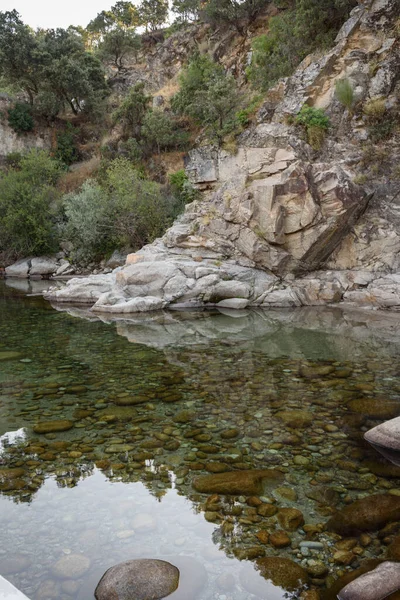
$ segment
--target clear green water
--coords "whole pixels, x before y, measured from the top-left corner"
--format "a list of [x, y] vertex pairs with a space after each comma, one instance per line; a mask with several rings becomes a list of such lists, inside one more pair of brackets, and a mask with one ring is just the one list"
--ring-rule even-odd
[[[362, 441], [362, 433], [373, 425], [400, 414], [400, 350], [399, 319], [323, 310], [260, 313], [159, 315], [139, 317], [134, 321], [101, 322], [85, 311], [58, 312], [40, 298], [28, 298], [0, 281], [0, 572], [32, 599], [91, 600], [97, 582], [108, 567], [125, 560], [146, 557], [174, 561], [187, 556], [181, 568], [183, 586], [171, 599], [234, 600], [299, 598], [300, 593], [286, 593], [280, 586], [262, 580], [254, 568], [254, 559], [263, 555], [289, 558], [310, 571], [311, 587], [323, 592], [340, 573], [356, 568], [362, 559], [384, 556], [385, 548], [375, 533], [349, 567], [334, 563], [334, 538], [321, 530], [333, 512], [353, 499], [384, 491], [395, 493], [400, 481], [400, 470], [382, 459]], [[212, 473], [267, 468], [279, 469], [283, 481], [262, 492], [261, 504], [300, 509], [308, 527], [288, 532], [291, 545], [278, 549], [264, 537], [282, 529], [275, 515], [263, 516], [257, 505], [261, 500], [242, 495], [212, 499], [194, 490], [193, 479]], [[84, 571], [71, 580], [60, 573], [66, 557], [80, 554]], [[69, 431], [45, 434], [33, 431], [39, 422], [72, 421]], [[301, 551], [299, 544], [306, 539], [321, 542], [322, 549]], [[323, 574], [316, 574], [312, 561], [321, 561], [328, 567]]]

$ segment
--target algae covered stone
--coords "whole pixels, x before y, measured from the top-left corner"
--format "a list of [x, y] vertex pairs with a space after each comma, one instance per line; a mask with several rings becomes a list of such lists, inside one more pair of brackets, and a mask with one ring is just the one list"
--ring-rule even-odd
[[264, 488], [282, 482], [284, 476], [279, 470], [256, 470], [236, 471], [199, 477], [194, 480], [193, 485], [194, 489], [201, 493], [256, 496], [262, 494]]
[[174, 592], [178, 587], [179, 583], [179, 572], [178, 568], [167, 562], [159, 560], [145, 559], [139, 559], [125, 562], [110, 568], [104, 575], [100, 581], [95, 591], [95, 600], [159, 600], [168, 596]]
[[1, 351], [0, 354], [0, 362], [15, 360], [21, 357], [23, 355], [19, 352], [15, 351]]
[[69, 430], [73, 428], [74, 424], [71, 420], [58, 420], [55, 421], [40, 422], [34, 426], [33, 431], [38, 434], [46, 434], [51, 433], [64, 432]]
[[400, 520], [400, 497], [388, 494], [377, 494], [358, 500], [339, 511], [328, 521], [327, 526], [329, 530], [344, 536], [358, 533], [364, 531], [380, 529], [388, 523]]
[[[299, 565], [290, 559], [278, 557], [268, 557], [266, 558], [261, 558], [255, 561], [255, 568], [250, 565], [246, 565], [240, 573], [240, 581], [244, 588], [252, 594], [262, 598], [286, 598], [291, 597], [291, 593], [296, 592], [309, 582], [309, 577], [306, 571]], [[277, 593], [281, 593], [280, 597]]]

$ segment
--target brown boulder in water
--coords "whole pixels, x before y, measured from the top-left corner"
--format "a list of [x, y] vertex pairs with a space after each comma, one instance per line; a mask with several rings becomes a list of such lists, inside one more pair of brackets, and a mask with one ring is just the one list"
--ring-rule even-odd
[[389, 522], [400, 520], [400, 497], [387, 494], [374, 495], [358, 500], [339, 511], [327, 522], [327, 529], [344, 536], [356, 534], [362, 531], [377, 530], [381, 528]]
[[275, 485], [283, 481], [284, 475], [278, 470], [254, 470], [236, 471], [210, 475], [196, 478], [193, 483], [194, 489], [201, 493], [234, 495], [257, 496], [262, 494], [265, 488], [269, 487], [271, 483]]

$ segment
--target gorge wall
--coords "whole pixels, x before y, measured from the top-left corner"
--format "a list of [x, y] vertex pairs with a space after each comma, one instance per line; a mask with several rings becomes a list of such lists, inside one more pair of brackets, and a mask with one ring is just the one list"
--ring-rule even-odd
[[[235, 153], [208, 146], [198, 147], [190, 153], [186, 170], [192, 182], [202, 191], [201, 199], [191, 204], [164, 237], [129, 257], [126, 266], [110, 274], [72, 280], [65, 289], [48, 293], [51, 300], [91, 303], [94, 311], [124, 313], [171, 307], [219, 306], [226, 308], [244, 308], [248, 306], [299, 306], [342, 302], [381, 308], [400, 307], [399, 266], [400, 236], [400, 189], [398, 116], [400, 92], [399, 4], [394, 0], [370, 0], [359, 5], [338, 34], [334, 48], [325, 55], [307, 58], [294, 74], [269, 91], [255, 123], [239, 137]], [[392, 136], [372, 144], [368, 119], [362, 110], [348, 111], [335, 95], [335, 83], [344, 77], [350, 81], [358, 107], [384, 98], [383, 112], [396, 121]], [[324, 109], [332, 122], [329, 133], [320, 151], [313, 149], [293, 121], [304, 104]], [[161, 45], [157, 58], [164, 64], [166, 55]], [[176, 77], [176, 63], [172, 61], [171, 76]], [[166, 44], [176, 49], [180, 45], [167, 39]], [[164, 74], [157, 83], [166, 85]]]

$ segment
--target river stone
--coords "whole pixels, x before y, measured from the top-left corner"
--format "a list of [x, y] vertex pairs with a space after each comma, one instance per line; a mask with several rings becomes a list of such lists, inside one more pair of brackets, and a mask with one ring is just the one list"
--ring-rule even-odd
[[150, 398], [146, 396], [136, 395], [138, 396], [131, 396], [116, 398], [114, 399], [114, 403], [118, 406], [134, 406], [147, 403], [150, 402]]
[[31, 560], [28, 556], [21, 554], [16, 554], [14, 555], [8, 555], [0, 559], [0, 573], [5, 576], [6, 576], [24, 571], [31, 565]]
[[400, 562], [400, 535], [397, 535], [392, 541], [387, 550], [387, 559], [390, 561], [395, 561]]
[[382, 600], [400, 589], [400, 564], [393, 562], [384, 562], [373, 570], [367, 573], [362, 575], [346, 586], [338, 595], [338, 600]]
[[304, 518], [302, 513], [300, 510], [293, 508], [283, 508], [278, 511], [277, 518], [280, 524], [285, 530], [290, 531], [295, 531], [304, 524]]
[[361, 414], [370, 418], [379, 419], [391, 419], [399, 415], [400, 409], [400, 402], [377, 398], [363, 398], [350, 401], [348, 405], [349, 410], [355, 413]]
[[158, 600], [166, 597], [173, 593], [178, 587], [180, 574], [178, 569], [169, 563], [161, 560], [143, 559], [128, 561], [112, 567], [104, 574], [95, 591], [96, 600]]
[[88, 571], [91, 565], [91, 562], [89, 558], [81, 554], [72, 554], [61, 557], [51, 568], [52, 573], [57, 577], [61, 579], [78, 579]]
[[311, 413], [306, 411], [300, 410], [284, 410], [276, 413], [275, 417], [279, 419], [284, 422], [288, 426], [294, 428], [304, 428], [311, 424], [314, 420], [315, 416]]
[[327, 526], [329, 530], [344, 536], [355, 534], [362, 531], [377, 530], [381, 528], [389, 522], [400, 520], [400, 497], [387, 494], [374, 495], [358, 500], [339, 511], [328, 521]]
[[390, 463], [386, 461], [372, 460], [367, 460], [362, 462], [362, 467], [366, 468], [374, 474], [380, 477], [389, 478], [400, 478], [400, 467], [396, 465]]
[[55, 433], [60, 432], [64, 432], [69, 430], [73, 428], [74, 424], [72, 421], [66, 420], [60, 420], [56, 421], [40, 422], [33, 427], [34, 433], [41, 434]]
[[306, 571], [299, 565], [289, 559], [278, 557], [269, 557], [259, 559], [255, 561], [255, 569], [249, 565], [245, 566], [240, 573], [240, 581], [244, 588], [251, 593], [261, 598], [272, 598], [275, 600], [288, 598], [288, 592], [295, 592], [304, 585], [308, 583], [309, 577]]
[[255, 496], [261, 495], [264, 491], [264, 487], [268, 487], [281, 483], [284, 477], [280, 471], [274, 470], [248, 470], [244, 471], [236, 471], [205, 476], [198, 477], [193, 482], [193, 486], [195, 490], [201, 493], [234, 495]]
[[22, 353], [14, 351], [1, 351], [0, 354], [0, 362], [15, 360], [21, 357]]
[[369, 443], [393, 450], [400, 450], [400, 417], [397, 417], [381, 424], [365, 433], [364, 437]]
[[318, 366], [314, 367], [308, 366], [302, 366], [300, 369], [300, 375], [305, 378], [314, 379], [327, 376], [334, 372], [335, 368], [329, 364], [324, 366]]
[[25, 469], [21, 467], [17, 467], [15, 468], [0, 468], [0, 482], [5, 480], [16, 479], [24, 476], [26, 473]]

